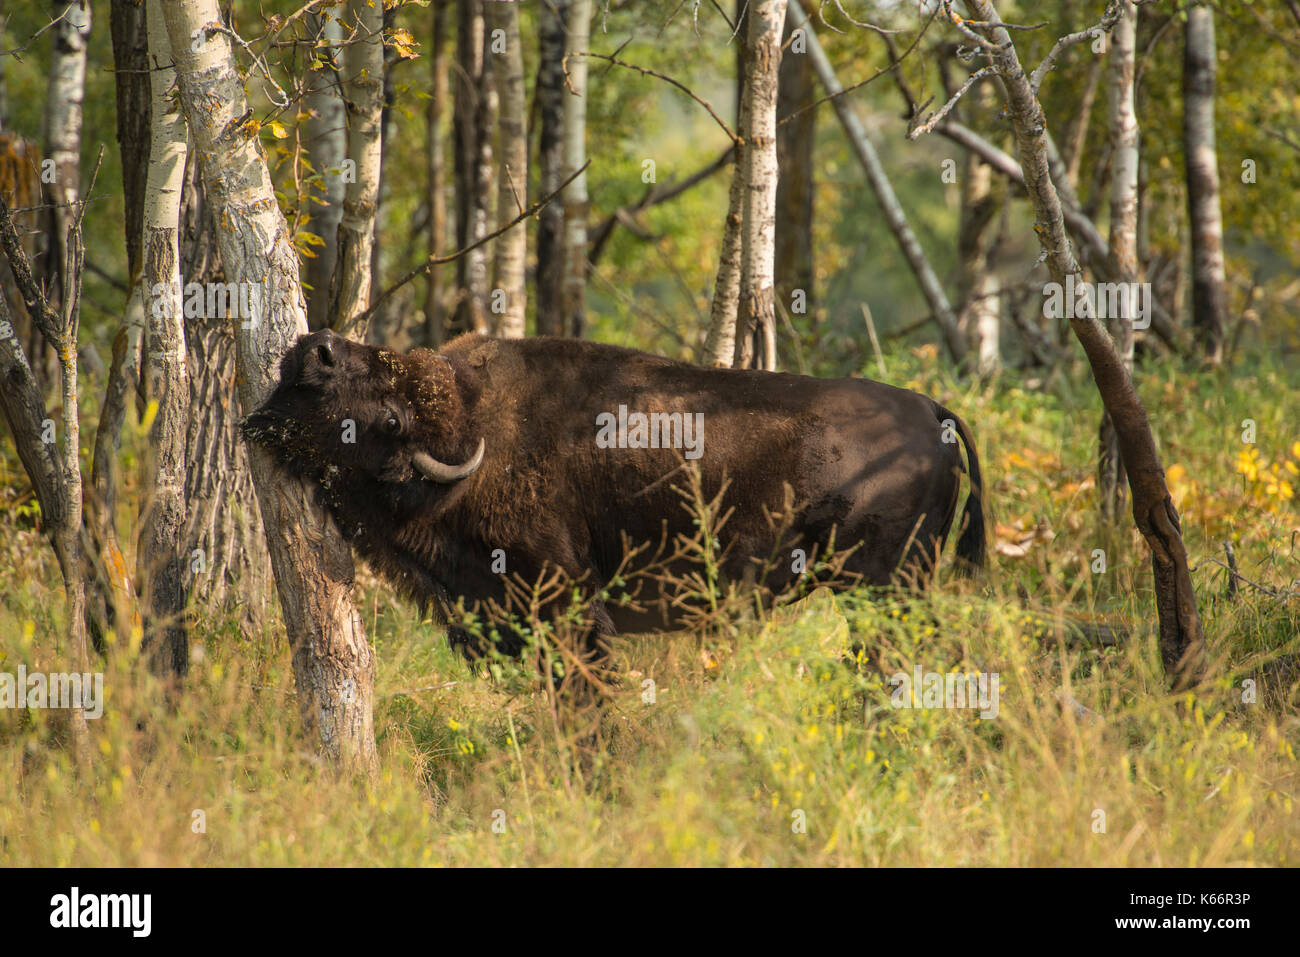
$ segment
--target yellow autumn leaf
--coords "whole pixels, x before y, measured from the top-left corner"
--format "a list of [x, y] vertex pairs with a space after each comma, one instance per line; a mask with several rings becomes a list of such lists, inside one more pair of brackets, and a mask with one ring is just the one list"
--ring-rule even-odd
[[269, 128], [274, 136], [278, 139], [284, 139], [288, 137], [288, 132], [280, 122], [273, 120], [266, 124], [266, 128]]
[[155, 419], [159, 409], [159, 402], [155, 399], [150, 399], [141, 422], [141, 430], [147, 432], [151, 427]]

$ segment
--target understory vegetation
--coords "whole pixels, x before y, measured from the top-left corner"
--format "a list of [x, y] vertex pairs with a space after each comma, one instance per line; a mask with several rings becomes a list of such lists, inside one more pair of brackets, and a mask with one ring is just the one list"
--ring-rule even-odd
[[[1099, 523], [1093, 469], [1099, 400], [1081, 365], [1031, 380], [1006, 372], [988, 385], [958, 384], [928, 346], [884, 356], [889, 380], [930, 394], [974, 425], [988, 485], [991, 567], [973, 580], [954, 574], [949, 543], [938, 585], [923, 596], [813, 593], [799, 602], [692, 634], [616, 640], [619, 683], [594, 752], [566, 737], [533, 670], [472, 667], [449, 650], [441, 632], [361, 568], [356, 598], [377, 651], [375, 720], [382, 764], [375, 783], [337, 776], [317, 760], [298, 719], [288, 652], [276, 615], [255, 631], [198, 613], [192, 622], [193, 660], [183, 694], [169, 695], [136, 660], [140, 635], [113, 640], [102, 666], [108, 705], [90, 729], [99, 757], [90, 776], [78, 777], [56, 711], [0, 710], [0, 863], [7, 865], [1205, 865], [1296, 865], [1300, 859], [1300, 589], [1300, 424], [1294, 414], [1295, 374], [1271, 359], [1243, 359], [1230, 371], [1191, 371], [1170, 360], [1137, 372], [1186, 537], [1211, 656], [1211, 681], [1196, 694], [1170, 695], [1156, 648], [1149, 552], [1127, 520], [1110, 532]], [[58, 567], [35, 525], [36, 509], [11, 447], [5, 446], [0, 494], [0, 670], [56, 668], [64, 610]], [[994, 673], [1000, 694], [995, 718], [968, 708], [895, 708], [894, 674]], [[146, 443], [145, 430], [132, 422], [124, 439], [125, 477]], [[1080, 639], [1079, 623], [1104, 624], [1123, 633], [1114, 645]], [[1239, 575], [1231, 589], [1226, 541]]]

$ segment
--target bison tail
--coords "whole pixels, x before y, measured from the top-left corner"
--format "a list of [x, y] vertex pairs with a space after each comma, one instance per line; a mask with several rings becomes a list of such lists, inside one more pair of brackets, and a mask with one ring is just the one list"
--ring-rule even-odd
[[957, 556], [962, 560], [967, 571], [984, 567], [986, 563], [986, 528], [982, 497], [982, 480], [977, 451], [971, 433], [962, 419], [943, 407], [935, 405], [941, 421], [948, 419], [953, 422], [965, 448], [970, 489], [962, 515], [961, 524], [962, 530], [956, 546]]

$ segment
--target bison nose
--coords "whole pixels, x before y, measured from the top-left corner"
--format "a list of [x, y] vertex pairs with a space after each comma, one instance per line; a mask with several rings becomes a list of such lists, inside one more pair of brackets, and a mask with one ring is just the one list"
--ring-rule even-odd
[[333, 368], [336, 364], [332, 331], [326, 330], [317, 343], [313, 351], [318, 362], [325, 367]]

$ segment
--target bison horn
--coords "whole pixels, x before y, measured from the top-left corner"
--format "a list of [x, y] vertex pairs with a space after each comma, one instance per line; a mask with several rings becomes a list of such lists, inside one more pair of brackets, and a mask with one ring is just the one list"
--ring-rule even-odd
[[450, 484], [470, 476], [481, 466], [485, 450], [485, 441], [481, 438], [476, 451], [470, 460], [459, 466], [445, 464], [422, 452], [414, 453], [413, 464], [426, 479], [443, 484]]

